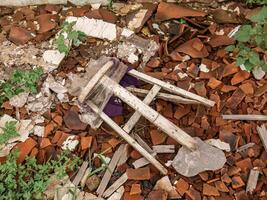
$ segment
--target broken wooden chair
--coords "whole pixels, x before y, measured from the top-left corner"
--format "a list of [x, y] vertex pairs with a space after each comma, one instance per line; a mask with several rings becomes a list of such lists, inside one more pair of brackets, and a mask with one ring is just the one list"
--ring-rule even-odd
[[[131, 131], [142, 115], [144, 117], [188, 150], [189, 152], [200, 151], [199, 158], [200, 160], [202, 148], [199, 148], [199, 144], [197, 140], [189, 135], [170, 121], [149, 106], [152, 101], [159, 93], [161, 89], [169, 92], [171, 96], [179, 95], [178, 98], [183, 98], [179, 96], [185, 97], [192, 101], [197, 102], [210, 107], [214, 106], [214, 102], [185, 90], [142, 73], [133, 69], [130, 70], [126, 73], [145, 82], [152, 84], [153, 86], [142, 101], [126, 89], [110, 78], [107, 73], [114, 64], [114, 60], [109, 59], [101, 68], [97, 70], [86, 85], [81, 91], [78, 97], [79, 102], [86, 104], [105, 122], [135, 149], [151, 163], [163, 174], [167, 174], [167, 169], [150, 153], [145, 150], [130, 134]], [[105, 89], [112, 93], [112, 95], [116, 96], [135, 110], [135, 112], [124, 126], [123, 129], [118, 125], [95, 104], [90, 98], [90, 93], [95, 92], [95, 87], [100, 87]], [[205, 159], [205, 162], [213, 162], [215, 161]], [[223, 152], [219, 156], [224, 156]]]

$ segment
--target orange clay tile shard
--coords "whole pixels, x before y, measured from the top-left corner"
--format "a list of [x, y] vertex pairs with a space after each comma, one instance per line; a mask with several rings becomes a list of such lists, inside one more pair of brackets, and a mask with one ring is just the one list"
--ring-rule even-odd
[[184, 179], [180, 178], [177, 182], [176, 185], [176, 189], [178, 193], [182, 196], [183, 196], [185, 192], [189, 189], [189, 185]]
[[19, 156], [17, 162], [19, 163], [23, 162], [25, 158], [32, 150], [37, 144], [37, 142], [31, 138], [29, 138], [24, 142], [20, 143], [14, 148], [17, 149], [18, 149], [20, 153], [19, 152]]
[[140, 184], [132, 184], [130, 192], [130, 196], [131, 195], [141, 194], [142, 190], [141, 192], [141, 188]]
[[53, 16], [54, 15], [48, 14], [43, 14], [39, 16], [38, 15], [37, 19], [40, 26], [40, 29], [37, 31], [40, 33], [44, 33], [49, 31], [55, 28], [57, 23], [54, 21]]
[[18, 45], [21, 45], [27, 43], [30, 39], [34, 38], [33, 37], [29, 31], [23, 28], [14, 26], [10, 29], [9, 37], [8, 39], [14, 43]]
[[81, 137], [81, 142], [80, 140], [81, 144], [81, 149], [84, 150], [88, 149], [91, 145], [92, 141], [92, 136], [87, 136], [89, 137]]
[[214, 35], [216, 36], [212, 36], [212, 37], [208, 43], [213, 47], [225, 46], [227, 45], [234, 44], [235, 41], [231, 38], [225, 35]]
[[166, 141], [167, 136], [166, 134], [162, 132], [155, 129], [156, 130], [151, 130], [150, 133], [151, 138], [153, 145], [156, 145], [164, 143], [165, 139]]
[[149, 180], [151, 178], [150, 169], [149, 167], [146, 167], [142, 168], [134, 169], [128, 168], [126, 172], [128, 177], [128, 179], [133, 180]]
[[196, 58], [203, 58], [208, 56], [209, 54], [206, 48], [202, 42], [199, 38], [194, 38], [184, 43], [178, 47], [175, 51], [184, 53], [191, 56], [191, 57]]
[[250, 77], [250, 73], [245, 71], [239, 71], [239, 72], [235, 74], [233, 78], [231, 80], [231, 84], [234, 85], [235, 85], [242, 82], [243, 81], [249, 78]]
[[148, 200], [156, 200], [154, 199], [159, 200], [167, 200], [167, 195], [168, 195], [166, 191], [162, 190], [153, 190], [155, 191], [151, 191], [148, 196], [147, 199]]
[[175, 18], [190, 17], [202, 17], [208, 14], [205, 14], [207, 13], [201, 11], [195, 10], [177, 5], [176, 4], [161, 2], [158, 7], [156, 15], [156, 20], [161, 21], [162, 21]]
[[217, 189], [217, 188], [208, 184], [204, 183], [203, 186], [203, 195], [212, 196], [219, 196], [220, 194]]

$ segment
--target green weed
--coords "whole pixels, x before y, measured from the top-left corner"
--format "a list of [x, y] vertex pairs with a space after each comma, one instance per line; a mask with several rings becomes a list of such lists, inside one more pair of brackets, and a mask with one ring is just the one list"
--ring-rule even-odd
[[73, 43], [76, 47], [77, 46], [82, 43], [81, 42], [86, 36], [86, 34], [80, 31], [74, 31], [73, 28], [76, 22], [69, 22], [65, 21], [62, 25], [61, 27], [62, 29], [58, 37], [55, 42], [56, 46], [60, 53], [64, 53], [67, 55], [69, 52], [71, 48], [71, 47]]
[[43, 72], [42, 68], [36, 68], [32, 70], [15, 70], [12, 75], [10, 79], [6, 81], [2, 81], [0, 84], [0, 104], [16, 95], [17, 95], [22, 92], [26, 92], [35, 93], [37, 92], [37, 84], [40, 77], [43, 73]]
[[267, 8], [265, 5], [257, 15], [251, 17], [251, 22], [252, 20], [253, 24], [242, 25], [238, 32], [234, 35], [235, 40], [237, 41], [237, 45], [231, 45], [225, 48], [227, 50], [225, 51], [234, 52], [237, 54], [236, 63], [239, 66], [243, 64], [247, 71], [249, 71], [254, 70], [252, 69], [256, 67], [260, 67], [265, 71], [267, 71], [267, 64], [261, 59], [261, 55], [253, 49], [253, 48], [258, 46], [264, 50], [267, 50], [267, 25], [266, 21], [267, 15]]
[[17, 160], [19, 153], [18, 151], [14, 151], [8, 155], [6, 162], [0, 165], [0, 200], [21, 200], [42, 199], [42, 194], [46, 189], [52, 176], [55, 175], [60, 179], [67, 175], [67, 170], [74, 170], [78, 165], [80, 161], [78, 157], [71, 158], [69, 152], [64, 152], [55, 160], [50, 160], [43, 164], [38, 164], [36, 159], [33, 157], [27, 157], [23, 164], [17, 164], [16, 160]]
[[14, 121], [10, 121], [5, 123], [5, 127], [1, 128], [3, 132], [4, 133], [0, 134], [0, 145], [5, 143], [12, 138], [19, 136], [19, 135], [16, 130], [16, 123], [18, 123]]

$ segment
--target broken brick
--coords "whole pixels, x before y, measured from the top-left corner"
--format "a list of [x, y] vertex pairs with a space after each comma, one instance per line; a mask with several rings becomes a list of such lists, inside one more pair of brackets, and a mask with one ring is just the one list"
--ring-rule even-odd
[[132, 184], [130, 192], [130, 195], [141, 194], [141, 189], [140, 184]]
[[92, 136], [88, 136], [86, 137], [81, 137], [80, 144], [81, 144], [81, 148], [82, 150], [86, 150], [86, 149], [90, 148], [92, 141]]
[[177, 182], [176, 185], [176, 189], [178, 193], [182, 196], [183, 196], [185, 192], [189, 189], [189, 185], [184, 179], [180, 178]]
[[163, 190], [153, 190], [155, 191], [151, 191], [148, 195], [147, 200], [167, 200], [167, 192]]
[[41, 138], [40, 147], [42, 149], [51, 145], [52, 145], [49, 139], [50, 138]]
[[153, 145], [158, 145], [164, 143], [167, 137], [168, 136], [164, 133], [156, 129], [150, 131], [150, 135]]
[[245, 184], [241, 178], [240, 176], [234, 176], [232, 179], [232, 188], [235, 189], [239, 188], [244, 186]]
[[207, 85], [208, 86], [213, 89], [217, 88], [218, 87], [222, 84], [222, 82], [213, 77], [210, 79], [209, 80], [209, 81]]
[[220, 181], [216, 181], [215, 183], [215, 187], [216, 187], [218, 191], [225, 192], [229, 192], [229, 190], [225, 184], [224, 182]]
[[12, 42], [18, 45], [22, 45], [28, 42], [33, 37], [29, 31], [25, 29], [20, 27], [12, 26], [10, 30], [9, 37], [8, 39]]
[[219, 196], [220, 194], [217, 189], [217, 188], [208, 184], [204, 183], [203, 186], [203, 195], [212, 196]]
[[128, 168], [126, 171], [128, 178], [128, 179], [133, 180], [149, 180], [151, 177], [150, 172], [150, 168], [148, 167], [143, 167], [145, 168], [140, 168], [136, 169]]
[[66, 125], [69, 129], [74, 130], [85, 130], [87, 126], [88, 125], [82, 122], [81, 121], [77, 112], [70, 110], [66, 112], [63, 118]]
[[236, 162], [236, 166], [240, 168], [241, 168], [242, 173], [243, 172], [247, 172], [249, 171], [253, 168], [252, 163], [250, 158], [245, 158], [247, 159], [244, 159], [240, 161]]
[[26, 157], [32, 150], [37, 144], [37, 142], [31, 138], [26, 139], [25, 141], [18, 144], [14, 147], [14, 149], [18, 149], [19, 151], [19, 156], [17, 160], [18, 163], [22, 163], [25, 159]]
[[231, 84], [234, 85], [235, 85], [242, 82], [243, 81], [249, 78], [250, 77], [250, 73], [246, 71], [239, 71], [239, 72], [235, 74], [231, 80]]

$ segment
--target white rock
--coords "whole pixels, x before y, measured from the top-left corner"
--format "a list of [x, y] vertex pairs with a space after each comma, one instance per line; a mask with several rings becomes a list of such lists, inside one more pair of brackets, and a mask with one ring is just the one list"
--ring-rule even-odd
[[204, 64], [201, 64], [199, 67], [200, 71], [202, 72], [206, 72], [206, 73], [210, 71], [208, 67]]
[[255, 67], [252, 72], [253, 75], [255, 79], [260, 80], [265, 76], [265, 72], [263, 71], [261, 67]]
[[63, 142], [62, 147], [63, 150], [68, 150], [72, 151], [75, 150], [76, 147], [79, 143], [79, 141], [75, 139], [74, 140], [75, 136], [71, 135], [73, 136], [70, 136]]
[[200, 173], [201, 172], [208, 170], [217, 170], [221, 168], [222, 168], [226, 161], [226, 159], [225, 155], [223, 151], [219, 149], [207, 144], [197, 137], [195, 139], [197, 143], [197, 148], [194, 152], [190, 150], [185, 147], [181, 147], [173, 161], [172, 165], [177, 172], [185, 176], [190, 177], [194, 176]]
[[17, 95], [12, 97], [9, 101], [10, 105], [12, 105], [12, 106], [20, 108], [24, 106], [27, 101], [29, 94], [28, 92], [23, 92]]
[[53, 65], [58, 66], [63, 59], [64, 59], [65, 55], [64, 53], [61, 53], [57, 50], [46, 50], [43, 55], [43, 57], [44, 61], [48, 63]]

